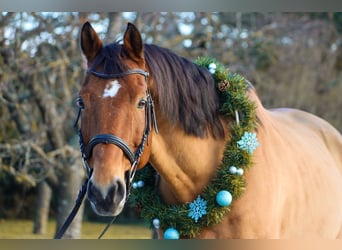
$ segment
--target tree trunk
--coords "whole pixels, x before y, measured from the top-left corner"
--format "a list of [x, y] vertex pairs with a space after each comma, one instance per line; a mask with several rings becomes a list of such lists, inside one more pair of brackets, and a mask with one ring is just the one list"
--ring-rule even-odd
[[116, 12], [110, 12], [112, 13], [108, 13], [108, 17], [109, 23], [107, 30], [105, 39], [105, 43], [111, 43], [115, 41], [116, 35], [117, 34], [120, 32], [122, 23], [122, 17], [120, 13]]
[[[58, 190], [57, 197], [58, 202], [57, 213], [57, 230], [61, 227], [69, 214], [74, 207], [78, 192], [81, 187], [83, 183], [84, 177], [84, 172], [78, 160], [70, 167], [66, 167], [63, 171], [60, 176], [60, 186]], [[72, 223], [68, 229], [65, 233], [63, 237], [65, 239], [71, 239], [80, 238], [81, 234], [82, 221], [83, 215], [84, 206], [83, 203]]]
[[46, 234], [47, 230], [48, 214], [49, 214], [51, 195], [51, 189], [48, 184], [44, 181], [43, 181], [38, 184], [38, 190], [36, 208], [36, 212], [34, 220], [34, 224], [33, 233], [36, 234]]

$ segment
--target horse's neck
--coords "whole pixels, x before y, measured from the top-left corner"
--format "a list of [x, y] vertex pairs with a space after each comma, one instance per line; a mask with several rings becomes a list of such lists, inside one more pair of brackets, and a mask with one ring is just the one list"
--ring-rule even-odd
[[150, 160], [152, 165], [160, 175], [160, 181], [158, 185], [159, 190], [165, 202], [172, 204], [178, 203], [191, 202], [200, 194], [211, 179], [215, 173], [217, 168], [220, 164], [224, 148], [225, 142], [224, 138], [218, 140], [211, 137], [202, 138], [186, 135], [183, 130], [177, 127], [171, 127], [165, 122], [158, 121], [159, 134], [153, 134], [152, 147], [152, 152]]

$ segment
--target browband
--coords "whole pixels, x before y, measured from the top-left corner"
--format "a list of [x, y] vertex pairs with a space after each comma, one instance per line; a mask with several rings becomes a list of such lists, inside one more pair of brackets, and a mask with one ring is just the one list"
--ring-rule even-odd
[[104, 73], [95, 71], [91, 69], [88, 69], [87, 72], [88, 73], [98, 77], [101, 78], [109, 79], [114, 78], [119, 78], [132, 74], [139, 74], [145, 76], [145, 80], [147, 81], [149, 76], [149, 72], [147, 72], [141, 69], [130, 69], [126, 71], [121, 73], [109, 74]]

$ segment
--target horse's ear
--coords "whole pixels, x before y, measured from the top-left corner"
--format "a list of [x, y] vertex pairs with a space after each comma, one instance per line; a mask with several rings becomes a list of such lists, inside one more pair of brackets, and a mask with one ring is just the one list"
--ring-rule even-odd
[[144, 57], [143, 46], [143, 42], [139, 31], [136, 27], [136, 26], [131, 23], [128, 23], [125, 33], [124, 32], [123, 45], [124, 49], [130, 58], [138, 62], [142, 60]]
[[85, 22], [81, 30], [81, 38], [80, 36], [81, 43], [81, 47], [82, 51], [86, 58], [87, 58], [88, 62], [92, 60], [101, 49], [102, 49], [103, 45], [98, 35], [89, 22]]

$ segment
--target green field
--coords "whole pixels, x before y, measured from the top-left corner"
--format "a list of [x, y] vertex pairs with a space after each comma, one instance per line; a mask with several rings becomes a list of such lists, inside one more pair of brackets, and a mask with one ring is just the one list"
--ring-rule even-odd
[[[48, 225], [47, 234], [43, 235], [32, 234], [33, 228], [33, 222], [29, 220], [0, 220], [0, 239], [52, 239], [54, 235], [55, 231], [55, 221], [49, 221]], [[113, 224], [102, 238], [105, 239], [151, 239], [152, 234], [150, 229], [144, 225], [140, 224]], [[81, 239], [96, 239], [103, 230], [107, 224], [103, 223], [83, 222], [82, 227], [82, 232]]]

